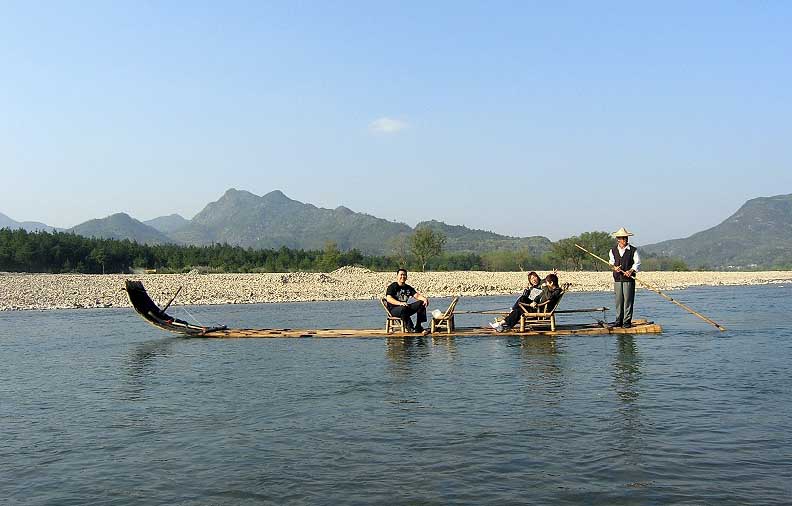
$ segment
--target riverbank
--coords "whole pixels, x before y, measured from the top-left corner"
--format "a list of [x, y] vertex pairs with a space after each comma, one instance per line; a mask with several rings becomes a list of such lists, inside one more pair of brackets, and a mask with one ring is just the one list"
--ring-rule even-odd
[[[154, 300], [163, 305], [182, 287], [174, 305], [229, 304], [244, 304], [305, 301], [377, 299], [383, 295], [385, 287], [394, 280], [394, 272], [374, 272], [362, 268], [344, 267], [330, 273], [202, 274], [93, 275], [0, 273], [0, 311], [114, 307], [130, 307], [124, 287], [124, 279], [141, 280]], [[459, 295], [467, 297], [515, 294], [521, 291], [526, 281], [526, 272], [454, 272], [410, 272], [408, 283], [431, 298]], [[760, 272], [646, 272], [641, 274], [641, 279], [663, 290], [681, 289], [692, 286], [753, 285], [776, 283], [792, 283], [792, 271], [764, 271]], [[561, 283], [572, 283], [572, 291], [610, 291], [613, 285], [610, 272], [558, 272]]]

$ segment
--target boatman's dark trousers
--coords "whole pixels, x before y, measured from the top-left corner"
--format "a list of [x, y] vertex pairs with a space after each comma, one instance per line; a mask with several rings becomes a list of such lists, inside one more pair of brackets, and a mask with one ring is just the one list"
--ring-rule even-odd
[[401, 318], [408, 330], [413, 328], [412, 322], [410, 318], [413, 314], [417, 314], [416, 323], [418, 326], [427, 321], [426, 308], [422, 301], [415, 301], [405, 306], [399, 306], [393, 307], [390, 311], [393, 316]]
[[621, 282], [614, 282], [615, 299], [616, 309], [616, 316], [615, 325], [619, 326], [624, 325], [631, 325], [633, 314], [633, 306], [635, 294], [635, 281], [623, 281]]

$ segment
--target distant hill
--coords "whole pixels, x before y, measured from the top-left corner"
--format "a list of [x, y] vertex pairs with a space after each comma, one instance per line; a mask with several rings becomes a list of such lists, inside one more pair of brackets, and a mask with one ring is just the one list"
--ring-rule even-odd
[[[155, 218], [144, 223], [121, 213], [83, 223], [68, 230], [82, 236], [131, 240], [147, 244], [176, 243], [194, 245], [221, 243], [244, 247], [277, 249], [283, 246], [296, 249], [322, 249], [329, 240], [343, 250], [355, 248], [367, 254], [381, 255], [394, 253], [394, 244], [406, 237], [415, 230], [408, 225], [353, 211], [343, 206], [332, 209], [321, 208], [291, 199], [278, 190], [259, 196], [246, 191], [230, 189], [216, 201], [210, 203], [190, 221], [176, 214]], [[792, 194], [756, 198], [748, 201], [736, 212], [718, 225], [688, 237], [642, 246], [642, 251], [648, 254], [682, 259], [692, 268], [728, 269], [792, 268]], [[445, 251], [478, 253], [502, 250], [527, 250], [531, 255], [541, 256], [553, 246], [550, 240], [542, 236], [512, 237], [481, 230], [430, 220], [419, 223], [415, 228], [428, 227], [440, 231], [447, 237]], [[0, 212], [0, 228], [53, 231], [62, 230], [37, 222], [18, 222]]]
[[[218, 201], [210, 203], [190, 221], [189, 225], [169, 234], [176, 242], [199, 245], [225, 243], [247, 247], [276, 249], [283, 246], [299, 249], [322, 249], [328, 241], [335, 242], [341, 251], [356, 248], [364, 253], [381, 255], [393, 253], [394, 243], [411, 234], [415, 230], [405, 224], [390, 221], [363, 213], [355, 212], [343, 206], [332, 209], [321, 208], [291, 199], [277, 189], [261, 197], [246, 191], [230, 189]], [[532, 254], [540, 255], [549, 250], [551, 242], [545, 237], [514, 238], [460, 226], [453, 226], [433, 220], [418, 224], [442, 231], [447, 237], [446, 252], [479, 252], [497, 250], [529, 250]]]
[[489, 251], [512, 250], [510, 251], [526, 250], [533, 256], [541, 256], [551, 249], [552, 243], [548, 238], [541, 236], [536, 236], [520, 238], [501, 235], [488, 231], [471, 229], [464, 226], [450, 225], [434, 220], [418, 223], [415, 228], [427, 227], [443, 233], [447, 239], [444, 249], [451, 252], [469, 252], [480, 253]]
[[188, 226], [171, 234], [172, 238], [186, 244], [204, 245], [214, 243], [226, 243], [245, 247], [277, 249], [282, 246], [306, 249], [322, 249], [327, 241], [334, 241], [341, 250], [356, 248], [365, 253], [380, 254], [388, 252], [391, 237], [410, 234], [413, 230], [405, 224], [393, 222], [362, 213], [356, 213], [344, 207], [325, 209], [290, 199], [278, 189], [260, 197], [249, 192], [230, 189], [217, 201], [209, 204], [193, 218]]
[[135, 219], [124, 213], [118, 213], [104, 218], [87, 221], [68, 230], [70, 232], [87, 237], [122, 240], [127, 239], [141, 243], [152, 245], [157, 244], [174, 243], [175, 241], [154, 228]]
[[[132, 240], [142, 244], [174, 243], [192, 245], [209, 245], [217, 243], [260, 249], [277, 249], [283, 246], [295, 249], [322, 249], [328, 241], [335, 242], [340, 250], [349, 250], [355, 248], [366, 254], [384, 255], [393, 253], [396, 244], [415, 231], [406, 224], [387, 220], [340, 206], [334, 209], [325, 209], [291, 199], [277, 189], [261, 197], [249, 192], [231, 188], [215, 202], [210, 203], [190, 221], [175, 213], [141, 222], [123, 213], [88, 221], [68, 230], [83, 236]], [[430, 227], [447, 235], [444, 251], [477, 253], [500, 250], [527, 250], [531, 255], [540, 256], [549, 250], [552, 244], [549, 239], [539, 236], [522, 238], [505, 236], [490, 232], [431, 220], [420, 223], [416, 227]], [[20, 228], [18, 223], [0, 213], [0, 227]]]
[[144, 221], [143, 223], [167, 235], [177, 231], [186, 227], [190, 224], [190, 221], [177, 214], [170, 214], [172, 215], [158, 217], [150, 220]]
[[54, 231], [63, 230], [39, 222], [31, 221], [18, 222], [0, 212], [0, 228], [19, 229], [23, 229], [29, 232], [40, 231], [52, 232]]
[[[259, 196], [246, 191], [230, 189], [216, 201], [210, 203], [190, 221], [176, 214], [159, 217], [143, 223], [123, 213], [85, 222], [68, 230], [83, 236], [131, 240], [147, 244], [176, 243], [194, 245], [221, 243], [244, 247], [277, 249], [283, 246], [296, 249], [322, 249], [328, 241], [335, 242], [341, 250], [356, 248], [367, 254], [383, 255], [394, 253], [394, 243], [407, 237], [414, 229], [403, 223], [393, 222], [341, 206], [334, 209], [325, 209], [291, 199], [278, 190]], [[650, 255], [680, 258], [692, 268], [731, 269], [792, 268], [792, 194], [756, 198], [748, 201], [735, 213], [718, 225], [683, 239], [676, 239], [643, 246], [642, 251]], [[478, 253], [502, 250], [527, 250], [531, 255], [541, 256], [553, 246], [550, 240], [542, 236], [512, 237], [432, 220], [419, 223], [415, 228], [428, 227], [440, 231], [447, 237], [445, 251]], [[62, 230], [37, 222], [18, 222], [0, 212], [0, 228], [54, 231]]]
[[697, 268], [727, 269], [744, 268], [792, 268], [792, 194], [756, 198], [748, 201], [735, 213], [718, 225], [683, 239], [675, 239], [644, 246], [643, 250], [649, 253], [682, 258], [690, 267]]

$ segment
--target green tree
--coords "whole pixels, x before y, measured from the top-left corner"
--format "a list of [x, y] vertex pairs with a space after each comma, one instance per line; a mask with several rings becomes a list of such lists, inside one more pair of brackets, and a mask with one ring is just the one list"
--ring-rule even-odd
[[107, 257], [107, 253], [103, 247], [96, 247], [91, 251], [90, 255], [90, 259], [97, 263], [97, 264], [101, 265], [102, 270], [102, 274], [105, 274], [105, 264]]
[[27, 272], [34, 272], [33, 265], [34, 254], [29, 242], [26, 241], [26, 238], [22, 238], [18, 243], [18, 246], [14, 254], [13, 260], [20, 270]]
[[578, 248], [576, 244], [603, 258], [607, 258], [607, 253], [614, 243], [610, 234], [602, 231], [583, 232], [580, 236], [574, 236], [560, 240], [553, 244], [547, 258], [550, 262], [573, 270], [592, 269], [597, 271], [607, 269], [606, 265]]
[[416, 258], [421, 267], [421, 271], [425, 271], [426, 264], [430, 258], [440, 255], [446, 240], [446, 236], [441, 232], [432, 230], [426, 226], [417, 230], [409, 237], [409, 248], [411, 252]]
[[338, 268], [341, 255], [337, 245], [334, 241], [326, 241], [323, 252], [318, 261], [318, 267], [323, 272], [330, 272]]
[[[609, 232], [599, 231], [582, 233], [578, 238], [578, 244], [595, 254], [605, 259], [608, 259], [608, 252], [614, 244], [614, 240]], [[590, 268], [596, 271], [605, 270], [610, 270], [604, 263], [578, 250], [584, 254], [584, 259], [583, 266]]]
[[409, 252], [410, 245], [410, 236], [402, 235], [397, 235], [390, 238], [389, 243], [393, 258], [395, 259], [396, 263], [399, 267], [407, 267], [410, 251]]
[[552, 261], [572, 270], [582, 270], [586, 255], [583, 251], [577, 248], [575, 244], [581, 242], [578, 236], [562, 239], [553, 244], [549, 256]]
[[689, 268], [685, 262], [678, 258], [663, 256], [656, 256], [649, 254], [642, 257], [641, 271], [688, 271]]

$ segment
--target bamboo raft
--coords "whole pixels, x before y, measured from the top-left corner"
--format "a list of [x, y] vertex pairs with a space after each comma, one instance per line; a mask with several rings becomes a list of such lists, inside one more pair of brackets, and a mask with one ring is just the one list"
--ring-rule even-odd
[[[126, 280], [126, 289], [131, 303], [136, 311], [149, 323], [160, 329], [190, 337], [205, 338], [397, 338], [402, 339], [422, 336], [428, 334], [422, 334], [399, 332], [388, 332], [384, 329], [293, 329], [289, 328], [271, 329], [230, 329], [224, 326], [214, 327], [198, 326], [170, 316], [165, 312], [170, 304], [161, 309], [150, 297], [143, 286], [142, 282]], [[456, 327], [450, 332], [430, 334], [434, 338], [504, 336], [549, 336], [623, 334], [638, 334], [661, 333], [663, 328], [654, 322], [645, 320], [634, 320], [631, 328], [610, 327], [601, 323], [557, 325], [555, 330], [532, 329], [521, 332], [517, 329], [499, 333], [488, 327]]]
[[555, 331], [545, 330], [534, 330], [523, 332], [516, 330], [499, 333], [488, 327], [457, 327], [450, 333], [418, 334], [414, 333], [394, 332], [388, 333], [383, 329], [291, 329], [287, 328], [279, 329], [219, 329], [200, 334], [194, 337], [221, 338], [403, 338], [419, 337], [426, 335], [436, 338], [499, 336], [554, 336], [577, 335], [630, 334], [661, 333], [662, 329], [659, 325], [647, 320], [635, 320], [632, 328], [620, 328], [601, 326], [596, 324], [586, 325], [559, 325]]

